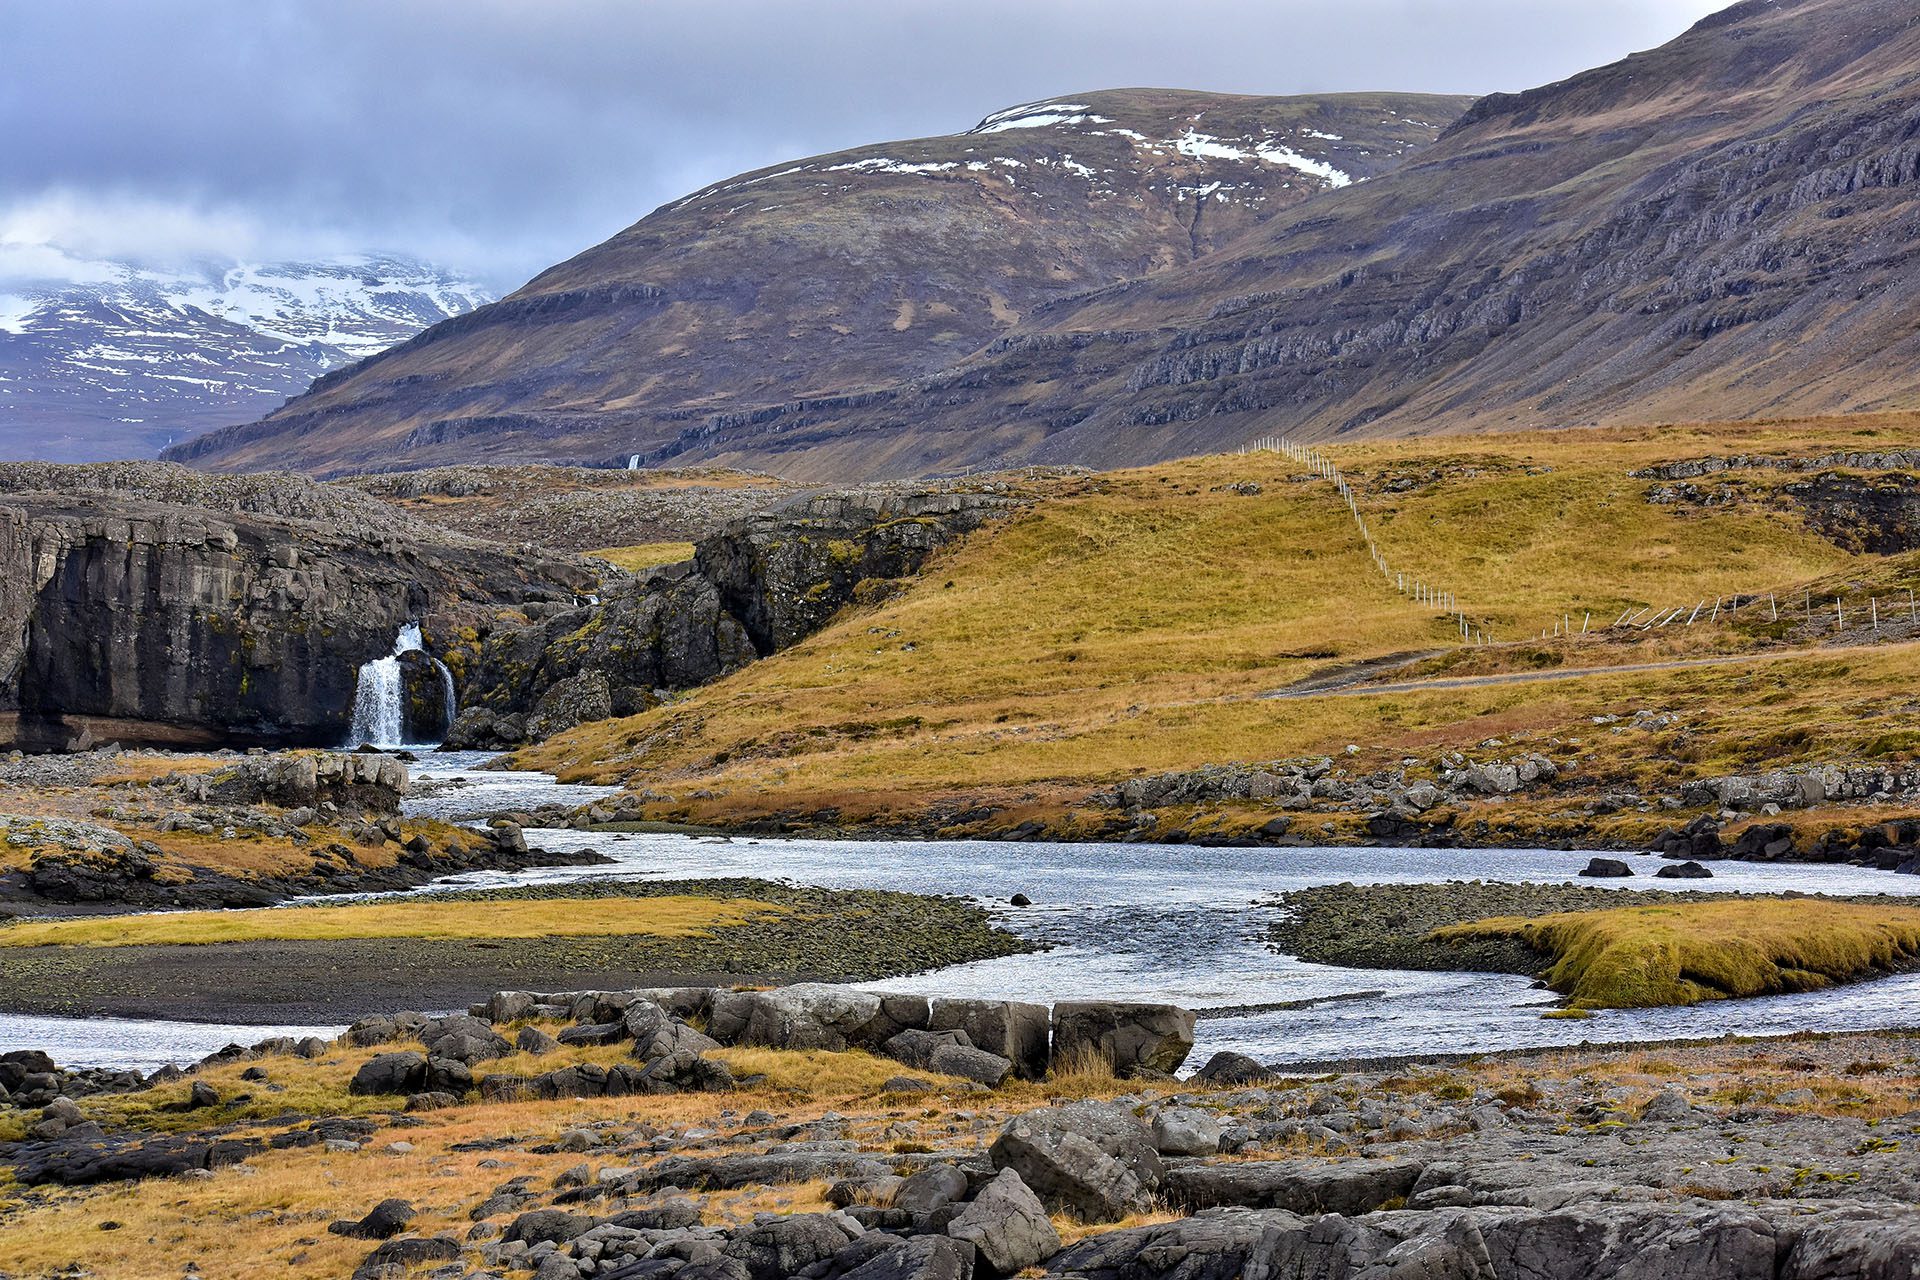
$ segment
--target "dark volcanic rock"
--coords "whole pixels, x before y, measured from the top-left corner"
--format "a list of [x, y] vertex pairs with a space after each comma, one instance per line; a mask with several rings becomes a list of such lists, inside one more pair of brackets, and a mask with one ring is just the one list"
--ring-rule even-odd
[[273, 745], [338, 743], [347, 732], [359, 665], [391, 651], [400, 626], [413, 619], [454, 621], [470, 610], [485, 614], [550, 591], [557, 581], [584, 588], [590, 576], [582, 565], [528, 559], [491, 544], [404, 536], [388, 529], [155, 502], [106, 491], [80, 494], [18, 493], [0, 497], [0, 712], [0, 743], [60, 750], [106, 740], [180, 746], [243, 740]]
[[1594, 857], [1579, 873], [1582, 877], [1601, 878], [1628, 878], [1634, 875], [1632, 868], [1625, 862], [1617, 859], [1604, 857]]
[[1004, 494], [955, 485], [877, 488], [792, 498], [723, 527], [699, 543], [694, 561], [661, 567], [608, 589], [600, 602], [554, 613], [523, 626], [497, 626], [486, 635], [467, 671], [465, 709], [449, 735], [449, 746], [484, 747], [541, 739], [582, 723], [637, 713], [657, 704], [667, 691], [695, 687], [817, 631], [867, 584], [912, 575], [932, 550], [1020, 504]]

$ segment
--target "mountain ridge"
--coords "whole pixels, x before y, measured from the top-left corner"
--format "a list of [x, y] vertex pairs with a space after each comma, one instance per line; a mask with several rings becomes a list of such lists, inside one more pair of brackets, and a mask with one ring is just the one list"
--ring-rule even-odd
[[989, 342], [1050, 301], [1208, 254], [1291, 203], [1384, 171], [1431, 140], [1468, 99], [1429, 95], [1331, 95], [1294, 99], [1133, 88], [1048, 98], [990, 113], [964, 133], [860, 147], [765, 167], [703, 187], [538, 276], [508, 298], [323, 382], [272, 417], [171, 454], [197, 465], [236, 469], [272, 460], [324, 472], [411, 467], [480, 456], [612, 465], [671, 446], [684, 425], [706, 414], [747, 413], [797, 396], [850, 395], [933, 372]]

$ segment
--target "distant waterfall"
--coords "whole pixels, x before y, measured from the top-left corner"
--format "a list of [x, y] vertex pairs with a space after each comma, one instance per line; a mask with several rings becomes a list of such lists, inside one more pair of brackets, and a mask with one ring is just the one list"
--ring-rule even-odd
[[628, 471], [639, 471], [640, 465], [642, 455], [638, 454], [634, 454], [629, 457], [627, 468]]
[[434, 665], [443, 683], [447, 721], [450, 725], [456, 712], [454, 681], [449, 668], [425, 650], [420, 625], [410, 622], [401, 628], [391, 654], [360, 666], [347, 746], [405, 747], [404, 680], [400, 656], [409, 652], [423, 652]]

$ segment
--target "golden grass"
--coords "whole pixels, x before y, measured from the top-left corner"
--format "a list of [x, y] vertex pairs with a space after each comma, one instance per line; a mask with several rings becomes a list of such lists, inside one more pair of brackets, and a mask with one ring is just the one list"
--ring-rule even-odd
[[[805, 643], [643, 716], [586, 726], [521, 754], [522, 761], [572, 778], [664, 784], [692, 779], [715, 796], [686, 810], [718, 819], [802, 804], [914, 808], [943, 793], [1084, 785], [1142, 772], [1378, 746], [1383, 759], [1407, 745], [1451, 746], [1511, 732], [1577, 732], [1580, 718], [1702, 688], [1804, 678], [1808, 662], [1611, 675], [1556, 683], [1272, 702], [1254, 697], [1340, 664], [1454, 646], [1447, 620], [1392, 593], [1373, 572], [1348, 517], [1325, 483], [1306, 480], [1278, 455], [1200, 458], [1060, 483], [1034, 508], [938, 557], [891, 602], [847, 615]], [[1451, 585], [1475, 618], [1514, 643], [1502, 651], [1521, 667], [1684, 657], [1742, 647], [1723, 630], [1592, 649], [1524, 641], [1567, 612], [1609, 622], [1624, 607], [1753, 591], [1841, 574], [1862, 563], [1781, 512], [1751, 508], [1695, 514], [1645, 502], [1647, 482], [1629, 474], [1654, 462], [1729, 450], [1875, 448], [1901, 434], [1827, 424], [1793, 429], [1694, 428], [1394, 441], [1336, 449], [1389, 558]], [[1262, 486], [1254, 496], [1223, 488], [1248, 479]], [[1420, 482], [1402, 493], [1387, 486], [1407, 474]], [[1714, 705], [1751, 709], [1752, 696]]]
[[386, 938], [476, 939], [604, 936], [705, 937], [718, 930], [781, 917], [790, 908], [753, 900], [668, 896], [656, 897], [463, 902], [457, 906], [431, 901], [406, 901], [232, 912], [204, 911], [15, 922], [0, 928], [0, 947], [24, 947], [58, 945], [101, 947]]
[[1920, 908], [1890, 907], [1812, 899], [1767, 899], [1668, 904], [1560, 914], [1530, 919], [1506, 917], [1454, 925], [1435, 932], [1443, 940], [1496, 937], [1517, 939], [1554, 958], [1545, 980], [1577, 1009], [1692, 1005], [1705, 1000], [1807, 991], [1882, 974], [1920, 959]]
[[908, 1074], [949, 1088], [961, 1083], [956, 1078], [910, 1070], [897, 1061], [863, 1052], [792, 1051], [750, 1047], [734, 1047], [711, 1051], [711, 1056], [726, 1063], [736, 1077], [765, 1076], [761, 1089], [818, 1098], [870, 1097], [879, 1094], [886, 1080]]
[[588, 553], [629, 572], [638, 573], [648, 569], [692, 559], [695, 545], [690, 542], [659, 542], [596, 550]]

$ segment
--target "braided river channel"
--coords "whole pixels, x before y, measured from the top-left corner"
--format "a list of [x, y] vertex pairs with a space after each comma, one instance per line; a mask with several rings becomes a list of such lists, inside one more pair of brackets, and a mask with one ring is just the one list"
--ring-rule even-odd
[[[1526, 1047], [1920, 1026], [1920, 972], [1809, 994], [1716, 1002], [1685, 1009], [1604, 1011], [1587, 1020], [1543, 1020], [1553, 994], [1516, 975], [1351, 969], [1305, 962], [1270, 950], [1265, 935], [1282, 910], [1272, 898], [1288, 890], [1339, 883], [1439, 883], [1457, 880], [1577, 883], [1588, 853], [1530, 849], [1217, 848], [1182, 845], [956, 841], [833, 840], [528, 830], [529, 843], [549, 850], [593, 849], [613, 859], [610, 864], [456, 876], [412, 892], [559, 883], [574, 879], [651, 881], [741, 876], [836, 888], [870, 888], [973, 897], [989, 910], [998, 926], [1047, 946], [1045, 950], [871, 984], [889, 990], [1038, 1001], [1107, 998], [1175, 1003], [1201, 1012], [1192, 1067], [1217, 1050], [1234, 1049], [1270, 1063], [1314, 1064], [1376, 1057], [1483, 1052]], [[0, 1016], [0, 1049], [43, 1048], [63, 1064], [149, 1067], [280, 1034], [334, 1034], [339, 1028], [240, 1026], [158, 1021]], [[420, 794], [407, 803], [411, 813], [472, 821], [503, 811], [595, 799], [602, 789], [559, 785], [544, 775], [480, 770], [486, 757], [440, 753], [414, 766]], [[1606, 887], [1758, 893], [1920, 895], [1920, 878], [1845, 866], [1716, 862], [1710, 881], [1655, 880], [1656, 858], [1630, 858], [1637, 875]], [[1008, 905], [1015, 893], [1032, 899], [1028, 908]]]

